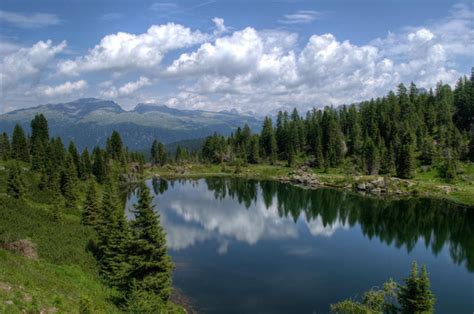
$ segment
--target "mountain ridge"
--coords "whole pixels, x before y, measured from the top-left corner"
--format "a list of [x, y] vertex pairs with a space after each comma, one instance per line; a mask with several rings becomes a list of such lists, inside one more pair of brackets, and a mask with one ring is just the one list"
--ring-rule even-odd
[[113, 130], [119, 131], [122, 135], [124, 143], [131, 149], [143, 149], [149, 147], [155, 138], [166, 144], [181, 141], [201, 138], [216, 133], [227, 135], [240, 126], [246, 123], [255, 131], [260, 130], [261, 120], [253, 116], [229, 112], [215, 112], [202, 110], [182, 109], [171, 108], [165, 105], [139, 103], [131, 110], [125, 110], [114, 101], [95, 98], [82, 98], [73, 101], [54, 104], [45, 104], [27, 108], [19, 109], [0, 115], [0, 132], [11, 133], [15, 124], [20, 123], [28, 133], [31, 119], [37, 114], [43, 113], [48, 120], [52, 136], [60, 136], [67, 141], [74, 140], [79, 148], [87, 147], [91, 148], [96, 145], [103, 145]]

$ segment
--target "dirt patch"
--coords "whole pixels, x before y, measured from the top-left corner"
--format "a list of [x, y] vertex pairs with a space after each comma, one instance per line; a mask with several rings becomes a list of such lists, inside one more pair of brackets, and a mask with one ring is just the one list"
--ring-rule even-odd
[[4, 282], [0, 282], [0, 290], [7, 292], [10, 292], [12, 290], [12, 286], [9, 284]]
[[15, 252], [30, 259], [37, 260], [38, 256], [36, 246], [34, 243], [28, 240], [19, 240], [17, 241], [5, 243], [0, 244], [0, 247], [7, 250]]

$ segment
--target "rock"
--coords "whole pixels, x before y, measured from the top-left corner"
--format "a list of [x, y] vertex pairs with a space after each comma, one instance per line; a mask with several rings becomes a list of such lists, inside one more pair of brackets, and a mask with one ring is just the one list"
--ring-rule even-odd
[[30, 259], [37, 260], [38, 256], [35, 244], [28, 240], [19, 240], [17, 241], [0, 244], [0, 247], [7, 250], [15, 252], [26, 257]]
[[366, 184], [364, 183], [360, 183], [358, 184], [357, 185], [357, 190], [361, 191], [365, 191], [367, 188], [366, 189]]
[[383, 177], [379, 177], [377, 178], [371, 182], [375, 187], [382, 188], [386, 186], [386, 185], [385, 181]]
[[6, 299], [5, 304], [9, 305], [13, 305], [15, 303], [11, 300], [7, 300]]
[[379, 195], [382, 194], [382, 190], [380, 188], [376, 187], [377, 188], [373, 188], [370, 192], [375, 195]]
[[11, 291], [12, 287], [8, 284], [4, 282], [0, 282], [0, 290], [7, 292]]

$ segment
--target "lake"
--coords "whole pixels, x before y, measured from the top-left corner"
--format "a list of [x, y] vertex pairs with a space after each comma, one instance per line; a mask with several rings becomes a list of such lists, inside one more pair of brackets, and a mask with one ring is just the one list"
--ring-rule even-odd
[[[169, 252], [175, 262], [174, 285], [188, 297], [196, 310], [201, 313], [328, 313], [330, 304], [344, 299], [360, 297], [364, 291], [381, 285], [390, 277], [401, 283], [408, 274], [413, 260], [427, 266], [433, 291], [437, 298], [436, 313], [474, 313], [474, 209], [438, 200], [420, 199], [389, 201], [364, 197], [348, 192], [329, 189], [308, 190], [277, 182], [222, 178], [208, 178], [196, 180], [149, 180], [148, 184], [154, 194], [154, 201], [167, 235]], [[127, 209], [137, 200], [133, 193], [127, 200]]]

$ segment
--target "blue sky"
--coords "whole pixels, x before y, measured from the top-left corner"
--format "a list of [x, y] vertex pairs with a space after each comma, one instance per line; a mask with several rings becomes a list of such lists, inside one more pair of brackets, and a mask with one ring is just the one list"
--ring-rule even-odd
[[235, 109], [265, 114], [283, 108], [297, 107], [301, 109], [354, 102], [383, 95], [400, 83], [414, 81], [420, 86], [431, 87], [438, 81], [453, 84], [460, 75], [468, 74], [474, 63], [474, 10], [471, 2], [434, 0], [370, 1], [294, 1], [286, 0], [264, 1], [176, 1], [12, 1], [0, 0], [0, 77], [1, 81], [0, 112], [41, 104], [71, 100], [81, 97], [96, 97], [115, 100], [125, 108], [131, 108], [139, 102], [162, 104], [180, 108], [195, 108], [211, 110]]

